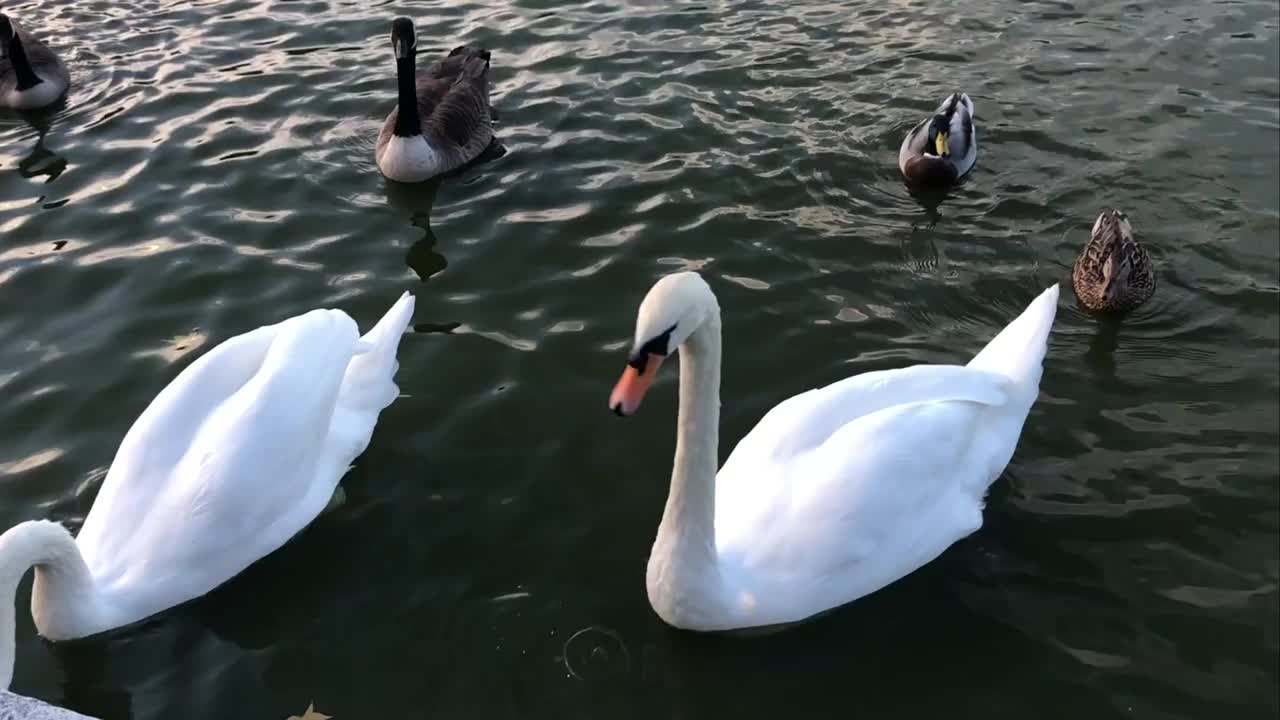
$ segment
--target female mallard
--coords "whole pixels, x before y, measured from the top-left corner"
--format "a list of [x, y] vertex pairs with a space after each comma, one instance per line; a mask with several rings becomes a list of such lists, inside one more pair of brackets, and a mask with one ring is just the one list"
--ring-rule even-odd
[[416, 34], [411, 20], [401, 17], [393, 21], [391, 39], [397, 65], [398, 105], [387, 118], [377, 140], [375, 154], [378, 167], [387, 178], [402, 182], [420, 182], [456, 169], [481, 155], [493, 141], [493, 112], [489, 102], [488, 74], [490, 54], [487, 50], [460, 45], [421, 75], [415, 74]]
[[913, 184], [938, 186], [952, 184], [970, 171], [976, 162], [977, 148], [973, 104], [968, 95], [963, 93], [952, 93], [934, 113], [917, 124], [905, 137], [900, 148], [899, 167], [905, 178]]
[[19, 109], [34, 109], [47, 106], [62, 96], [70, 85], [70, 78], [67, 68], [54, 51], [28, 33], [14, 20], [0, 12], [0, 107]]
[[1152, 296], [1156, 285], [1155, 273], [1148, 253], [1135, 239], [1128, 217], [1118, 210], [1108, 209], [1101, 213], [1093, 226], [1090, 238], [1073, 265], [1073, 286], [1079, 302], [1088, 310], [1096, 312], [1124, 312], [1134, 309]]

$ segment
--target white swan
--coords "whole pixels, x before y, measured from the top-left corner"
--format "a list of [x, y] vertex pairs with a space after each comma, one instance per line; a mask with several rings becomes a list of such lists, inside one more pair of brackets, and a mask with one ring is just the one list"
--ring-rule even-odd
[[1051, 286], [965, 366], [925, 365], [862, 374], [792, 397], [774, 408], [741, 440], [717, 475], [721, 331], [718, 301], [699, 274], [688, 272], [665, 276], [654, 285], [639, 308], [633, 354], [609, 401], [617, 414], [634, 413], [666, 355], [680, 348], [679, 417], [670, 492], [648, 563], [647, 588], [651, 607], [670, 626], [697, 631], [729, 630], [793, 623], [862, 597], [914, 571], [981, 526], [984, 494], [1011, 458], [1025, 420], [1036, 397], [1058, 297], [1058, 285]]
[[379, 413], [399, 394], [393, 380], [398, 344], [413, 314], [414, 298], [406, 293], [363, 339], [352, 319], [340, 310], [317, 310], [228, 339], [188, 366], [153, 400], [126, 434], [78, 537], [74, 540], [60, 524], [46, 521], [23, 522], [0, 535], [0, 689], [7, 688], [12, 677], [15, 647], [15, 593], [28, 568], [36, 568], [31, 607], [38, 633], [53, 641], [84, 637], [134, 622], [214, 590], [302, 530], [327, 506], [348, 466], [367, 446]]

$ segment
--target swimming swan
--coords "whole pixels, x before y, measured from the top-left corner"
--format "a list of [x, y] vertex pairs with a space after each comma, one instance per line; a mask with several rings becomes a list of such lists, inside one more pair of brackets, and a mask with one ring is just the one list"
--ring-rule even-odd
[[295, 536], [327, 506], [349, 465], [368, 445], [379, 413], [396, 398], [397, 347], [413, 313], [414, 298], [406, 292], [370, 332], [360, 338], [355, 322], [340, 310], [317, 310], [228, 339], [188, 366], [151, 402], [125, 436], [80, 533], [74, 540], [62, 525], [47, 521], [26, 521], [0, 535], [0, 689], [9, 687], [15, 652], [15, 594], [28, 568], [36, 568], [30, 608], [40, 635], [55, 641], [85, 637], [128, 624], [210, 592]]
[[667, 624], [688, 630], [717, 631], [781, 625], [799, 621], [870, 594], [930, 562], [953, 543], [981, 528], [984, 496], [1010, 460], [1031, 407], [1035, 401], [1058, 299], [1058, 285], [1048, 288], [966, 365], [922, 365], [860, 374], [790, 398], [772, 409], [737, 445], [717, 474], [721, 357], [720, 310], [714, 293], [696, 272], [667, 275], [654, 285], [640, 306], [631, 356], [608, 404], [617, 415], [633, 414], [667, 356], [680, 349], [677, 439], [669, 495], [648, 562], [647, 591], [652, 608]]

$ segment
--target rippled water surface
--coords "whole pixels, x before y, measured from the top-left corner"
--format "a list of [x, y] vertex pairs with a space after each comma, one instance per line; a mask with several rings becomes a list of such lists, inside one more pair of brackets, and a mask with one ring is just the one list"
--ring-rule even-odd
[[[188, 363], [227, 337], [317, 306], [342, 307], [366, 327], [405, 289], [418, 295], [415, 331], [401, 343], [400, 400], [384, 412], [369, 449], [346, 480], [348, 504], [214, 594], [122, 632], [56, 647], [37, 639], [28, 614], [30, 580], [20, 589], [16, 690], [106, 718], [284, 718], [313, 705], [336, 719], [421, 717], [550, 718], [1003, 717], [1263, 718], [1277, 715], [1280, 558], [1277, 239], [1280, 234], [1280, 33], [1275, 2], [796, 1], [476, 2], [25, 0], [4, 8], [66, 55], [75, 83], [65, 107], [39, 115], [0, 114], [0, 527], [43, 516], [80, 526], [122, 436], [149, 400]], [[726, 639], [673, 632], [649, 610], [643, 571], [667, 489], [674, 435], [675, 373], [666, 375], [639, 417], [616, 421], [605, 409], [643, 293], [660, 273], [694, 267], [707, 277], [725, 309], [724, 454], [771, 405], [854, 372], [925, 362], [962, 362], [1049, 283], [1062, 281], [1102, 206], [1126, 208], [1159, 265], [1158, 294], [1123, 323], [1089, 318], [1064, 291], [1041, 390], [1012, 464], [992, 490], [984, 528], [917, 573], [819, 621], [770, 638]], [[436, 186], [391, 187], [372, 164], [373, 139], [395, 97], [388, 20], [401, 12], [416, 18], [424, 55], [467, 42], [489, 47], [506, 156]], [[954, 88], [967, 89], [977, 105], [981, 154], [973, 177], [932, 212], [904, 191], [895, 160], [901, 135]]]

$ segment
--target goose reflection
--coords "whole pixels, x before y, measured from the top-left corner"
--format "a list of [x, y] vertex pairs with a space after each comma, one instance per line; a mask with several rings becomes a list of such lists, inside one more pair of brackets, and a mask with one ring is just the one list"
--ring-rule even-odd
[[[436, 250], [437, 239], [430, 225], [430, 215], [441, 180], [437, 179], [427, 183], [410, 185], [389, 181], [385, 182], [388, 206], [409, 213], [409, 223], [422, 231], [423, 235], [410, 246], [405, 256], [405, 263], [423, 282], [447, 268], [447, 259]], [[440, 322], [417, 321], [413, 325], [415, 332], [450, 334], [462, 324], [456, 321]]]
[[27, 179], [34, 179], [42, 176], [46, 177], [45, 184], [52, 182], [65, 170], [68, 164], [66, 159], [55, 152], [48, 150], [43, 144], [51, 123], [47, 118], [33, 119], [28, 117], [28, 121], [37, 132], [36, 142], [30, 153], [18, 162], [18, 169], [21, 176]]
[[447, 268], [447, 261], [443, 255], [436, 251], [437, 239], [430, 225], [430, 213], [440, 184], [439, 180], [425, 184], [409, 185], [389, 181], [385, 184], [388, 206], [410, 213], [410, 224], [422, 230], [423, 236], [413, 243], [406, 253], [405, 262], [423, 282]]

